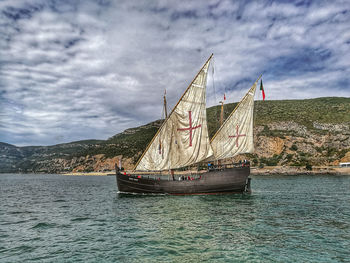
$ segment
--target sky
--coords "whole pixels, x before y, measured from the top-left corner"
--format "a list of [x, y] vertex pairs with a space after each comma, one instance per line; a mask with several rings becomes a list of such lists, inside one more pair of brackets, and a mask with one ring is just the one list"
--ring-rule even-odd
[[[169, 110], [174, 106], [201, 67], [213, 52], [214, 56], [208, 79], [207, 96], [207, 106], [217, 105], [226, 92], [226, 102], [238, 102], [261, 73], [267, 100], [292, 99], [303, 99], [330, 96], [350, 97], [350, 4], [349, 0], [321, 1], [236, 1], [216, 0], [176, 1], [128, 0], [124, 1], [92, 0], [77, 1], [71, 0], [0, 0], [0, 141], [20, 146], [37, 145], [50, 145], [88, 139], [106, 139], [128, 128], [140, 126], [162, 117], [163, 93], [166, 88]], [[255, 99], [261, 99], [260, 92]]]

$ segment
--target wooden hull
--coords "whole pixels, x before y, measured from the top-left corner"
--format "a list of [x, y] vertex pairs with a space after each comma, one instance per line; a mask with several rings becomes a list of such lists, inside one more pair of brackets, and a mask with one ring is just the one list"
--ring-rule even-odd
[[212, 171], [201, 174], [201, 178], [194, 180], [162, 180], [154, 179], [156, 175], [152, 175], [150, 179], [148, 176], [125, 175], [117, 172], [116, 176], [117, 180], [118, 190], [123, 193], [162, 194], [179, 195], [202, 194], [242, 193], [250, 191], [250, 178], [248, 178], [250, 171], [250, 167], [239, 167], [237, 168], [232, 168], [219, 171], [219, 170]]

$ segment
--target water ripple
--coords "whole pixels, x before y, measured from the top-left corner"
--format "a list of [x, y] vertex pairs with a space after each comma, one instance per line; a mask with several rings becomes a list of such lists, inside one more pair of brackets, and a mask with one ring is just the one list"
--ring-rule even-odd
[[74, 218], [70, 220], [73, 222], [78, 222], [83, 221], [91, 219], [87, 217], [77, 217], [79, 218]]
[[37, 223], [34, 227], [33, 225], [32, 229], [47, 229], [56, 227], [56, 224], [53, 223], [41, 222], [39, 223]]
[[118, 194], [114, 177], [73, 177], [53, 175], [0, 175], [0, 227], [0, 262], [346, 262], [350, 256], [350, 177], [315, 176], [281, 177], [255, 177], [252, 182], [253, 194], [249, 196], [235, 195], [211, 196], [184, 196], [132, 195]]

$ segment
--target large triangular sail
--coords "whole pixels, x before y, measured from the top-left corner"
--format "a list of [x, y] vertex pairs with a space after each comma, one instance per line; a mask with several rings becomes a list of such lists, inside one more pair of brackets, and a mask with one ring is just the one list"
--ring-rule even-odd
[[213, 137], [211, 141], [211, 145], [214, 152], [214, 157], [216, 160], [228, 158], [244, 153], [250, 153], [254, 151], [253, 134], [253, 121], [254, 101], [254, 97], [259, 77], [241, 101], [226, 120]]
[[212, 54], [195, 78], [186, 90], [179, 101], [158, 131], [136, 165], [135, 170], [139, 170], [143, 171], [150, 170], [157, 171], [170, 169], [174, 169], [187, 166], [201, 161], [213, 155], [213, 152], [210, 143], [208, 134], [206, 114], [206, 87], [208, 70]]

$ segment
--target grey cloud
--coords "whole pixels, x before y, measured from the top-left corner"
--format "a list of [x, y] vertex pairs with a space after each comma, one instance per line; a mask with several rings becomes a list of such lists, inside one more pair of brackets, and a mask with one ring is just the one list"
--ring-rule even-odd
[[104, 139], [127, 128], [143, 124], [161, 117], [163, 91], [167, 89], [169, 105], [173, 106], [209, 55], [214, 52], [215, 83], [215, 94], [211, 76], [208, 85], [208, 105], [216, 104], [225, 91], [229, 100], [237, 101], [260, 74], [264, 73], [264, 82], [267, 95], [271, 99], [307, 98], [330, 95], [349, 96], [349, 69], [349, 11], [343, 1], [328, 2], [238, 1], [209, 1], [204, 4], [197, 1], [178, 2], [174, 1], [87, 1], [81, 2], [61, 1], [4, 1], [0, 3], [0, 26], [0, 34], [5, 37], [0, 38], [0, 96], [1, 110], [0, 141], [22, 145], [49, 144], [89, 138]]

